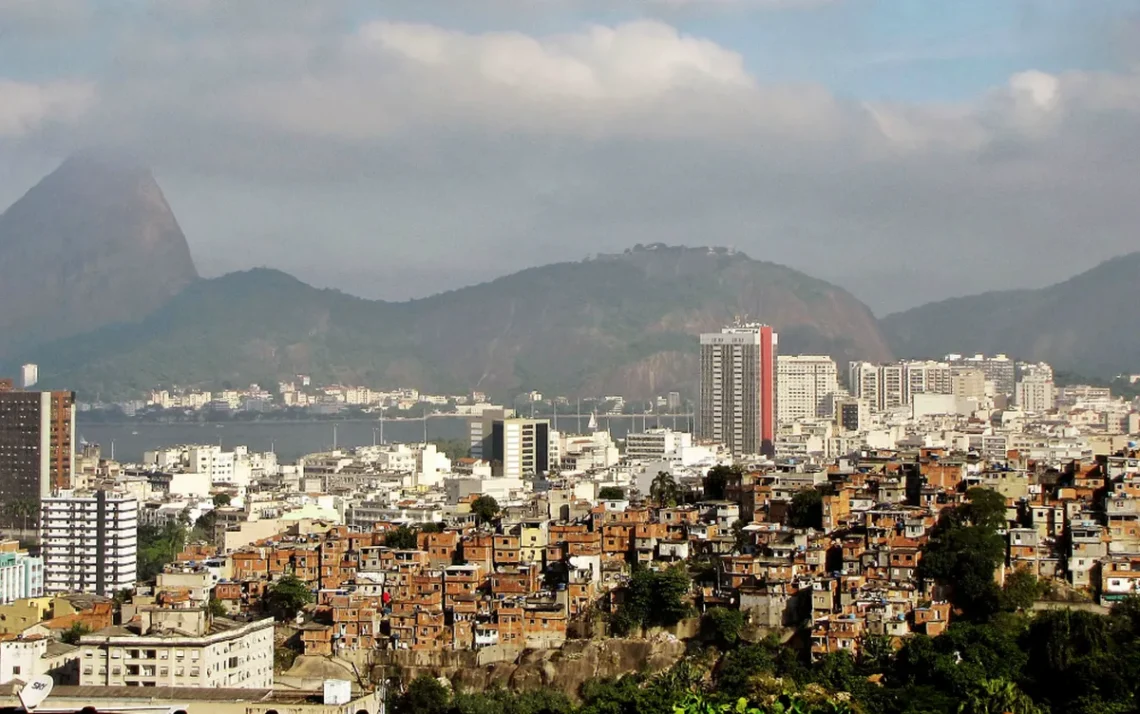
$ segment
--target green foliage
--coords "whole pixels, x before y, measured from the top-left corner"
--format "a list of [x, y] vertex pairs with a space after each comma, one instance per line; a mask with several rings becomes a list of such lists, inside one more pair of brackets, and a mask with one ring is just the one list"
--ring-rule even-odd
[[280, 621], [290, 621], [296, 618], [306, 604], [313, 602], [314, 596], [307, 584], [295, 576], [291, 575], [286, 575], [270, 585], [262, 599], [262, 606], [264, 610]]
[[419, 531], [423, 533], [440, 533], [444, 531], [444, 523], [424, 523], [419, 527]]
[[213, 542], [217, 515], [214, 510], [210, 510], [202, 515], [195, 521], [194, 526], [188, 537], [188, 542]]
[[174, 561], [185, 546], [187, 539], [187, 532], [185, 526], [177, 522], [169, 522], [162, 527], [152, 526], [139, 526], [137, 533], [138, 550], [137, 561], [138, 580], [145, 582], [150, 581], [163, 571], [164, 566]]
[[392, 708], [393, 714], [446, 714], [449, 710], [451, 695], [450, 690], [434, 678], [426, 674], [419, 676], [411, 682], [403, 693], [396, 697]]
[[493, 497], [488, 495], [481, 495], [472, 502], [471, 510], [480, 524], [493, 522], [497, 517], [500, 511], [499, 505]]
[[978, 683], [961, 703], [958, 708], [958, 714], [1041, 714], [1041, 709], [1015, 683], [1004, 679], [987, 679]]
[[207, 608], [211, 616], [218, 617], [226, 617], [228, 614], [224, 604], [218, 598], [210, 597]]
[[385, 534], [384, 545], [390, 548], [404, 550], [416, 549], [417, 545], [417, 539], [416, 532], [407, 526], [401, 525]]
[[641, 568], [635, 569], [625, 589], [624, 598], [618, 610], [611, 619], [611, 627], [617, 635], [625, 635], [640, 627], [672, 626], [690, 614], [692, 609], [688, 601], [691, 581], [683, 566], [678, 566], [658, 571]]
[[852, 711], [846, 702], [831, 700], [813, 702], [799, 693], [785, 693], [762, 703], [754, 703], [743, 697], [733, 702], [721, 702], [711, 697], [697, 693], [692, 693], [672, 708], [673, 714], [846, 714]]
[[709, 470], [703, 481], [704, 495], [706, 499], [717, 500], [724, 500], [726, 485], [731, 478], [738, 477], [742, 472], [742, 468], [738, 465], [716, 465]]
[[707, 611], [702, 618], [702, 628], [706, 635], [722, 649], [728, 649], [737, 645], [741, 634], [746, 624], [745, 614], [741, 610], [716, 607]]
[[462, 458], [466, 458], [470, 456], [470, 445], [467, 440], [459, 439], [433, 439], [429, 443], [435, 445], [438, 451], [444, 455], [453, 463]]
[[79, 643], [81, 637], [92, 632], [91, 628], [80, 622], [76, 622], [69, 628], [62, 633], [60, 637], [61, 641], [67, 644], [76, 645]]
[[676, 506], [681, 498], [681, 490], [673, 476], [667, 472], [661, 470], [654, 478], [651, 484], [650, 491], [650, 498], [660, 506]]
[[1002, 610], [1010, 611], [1029, 610], [1035, 602], [1043, 597], [1047, 592], [1048, 586], [1027, 570], [1018, 569], [1007, 575], [999, 597], [999, 603]]
[[219, 493], [214, 495], [212, 500], [215, 507], [223, 507], [231, 505], [231, 498], [229, 494], [223, 493]]
[[788, 511], [788, 524], [794, 528], [813, 528], [817, 530], [822, 530], [823, 509], [821, 492], [815, 489], [808, 489], [799, 492], [794, 495]]
[[994, 581], [994, 571], [1004, 561], [1006, 544], [998, 530], [1007, 526], [1004, 498], [993, 490], [973, 488], [967, 492], [968, 502], [944, 512], [924, 548], [918, 571], [920, 578], [936, 580], [951, 587], [951, 602], [972, 619], [985, 620], [1001, 608], [1000, 590]]
[[598, 500], [621, 500], [625, 498], [625, 492], [622, 488], [614, 486], [602, 487], [598, 492]]

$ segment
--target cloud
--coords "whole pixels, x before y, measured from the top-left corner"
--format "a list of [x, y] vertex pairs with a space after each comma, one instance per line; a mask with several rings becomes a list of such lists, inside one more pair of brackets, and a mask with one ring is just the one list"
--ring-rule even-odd
[[117, 30], [114, 55], [92, 80], [0, 85], [0, 135], [19, 136], [30, 150], [59, 154], [88, 143], [116, 145], [151, 158], [202, 264], [215, 271], [269, 263], [359, 293], [405, 298], [553, 260], [573, 259], [642, 242], [725, 244], [841, 282], [882, 310], [989, 287], [1045, 283], [1133, 245], [1140, 138], [1140, 76], [1135, 72], [1016, 72], [1008, 81], [964, 102], [859, 101], [810, 83], [775, 83], [757, 78], [737, 50], [658, 20], [578, 25], [548, 32], [476, 31], [393, 18], [347, 23], [341, 7], [280, 0], [272, 17], [244, 5], [197, 0], [163, 5], [144, 22]]
[[72, 123], [79, 119], [94, 101], [94, 88], [90, 83], [65, 81], [34, 84], [17, 82], [0, 78], [0, 138], [20, 138], [32, 133], [53, 122]]

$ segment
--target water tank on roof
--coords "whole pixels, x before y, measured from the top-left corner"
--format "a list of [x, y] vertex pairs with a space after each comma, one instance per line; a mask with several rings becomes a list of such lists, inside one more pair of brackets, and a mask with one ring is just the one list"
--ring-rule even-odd
[[351, 701], [351, 682], [344, 680], [329, 679], [324, 681], [323, 688], [323, 703], [326, 705], [345, 705]]

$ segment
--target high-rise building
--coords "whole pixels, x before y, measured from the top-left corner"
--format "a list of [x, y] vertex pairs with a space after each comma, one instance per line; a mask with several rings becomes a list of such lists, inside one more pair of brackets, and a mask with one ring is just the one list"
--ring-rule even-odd
[[43, 499], [40, 532], [44, 570], [44, 590], [49, 593], [66, 592], [85, 592], [111, 596], [125, 588], [134, 588], [136, 579], [138, 502], [135, 497], [107, 491], [81, 492], [65, 490]]
[[952, 354], [946, 356], [946, 361], [954, 365], [964, 366], [979, 369], [984, 373], [986, 381], [993, 383], [995, 395], [1013, 395], [1015, 391], [1016, 375], [1015, 362], [1003, 354], [998, 354], [992, 357], [988, 357], [982, 354], [967, 357], [957, 354]]
[[848, 372], [848, 390], [852, 396], [860, 399], [872, 409], [879, 410], [881, 403], [881, 387], [880, 380], [881, 374], [879, 366], [874, 363], [859, 361], [849, 363]]
[[1015, 392], [1015, 400], [1018, 407], [1024, 411], [1034, 413], [1047, 412], [1055, 407], [1055, 397], [1053, 371], [1049, 365], [1044, 363], [1036, 364], [1018, 364], [1018, 370], [1019, 374]]
[[837, 367], [835, 361], [826, 356], [801, 355], [791, 356], [779, 355], [777, 359], [777, 419], [779, 424], [831, 416], [832, 400], [838, 389]]
[[869, 420], [869, 411], [865, 400], [855, 397], [838, 397], [834, 402], [834, 418], [837, 425], [845, 432], [859, 432]]
[[74, 452], [75, 404], [74, 393], [58, 391], [50, 392], [13, 390], [9, 379], [0, 383], [0, 502], [8, 507], [0, 508], [0, 528], [14, 529], [34, 529], [39, 515], [41, 500], [55, 489], [69, 489], [74, 468]]
[[552, 451], [557, 453], [557, 446], [553, 441], [549, 421], [544, 419], [509, 418], [492, 420], [489, 439], [484, 445], [482, 458], [491, 462], [492, 475], [513, 478], [542, 475], [550, 471], [552, 463], [557, 462]]
[[30, 363], [28, 364], [24, 364], [21, 369], [21, 385], [23, 389], [28, 389], [35, 385], [38, 381], [38, 365]]
[[700, 389], [697, 429], [698, 437], [722, 443], [734, 454], [773, 454], [776, 424], [776, 358], [778, 335], [769, 325], [749, 324], [726, 327], [719, 333], [701, 334]]
[[493, 421], [506, 419], [513, 416], [514, 410], [501, 407], [488, 407], [483, 409], [476, 415], [469, 418], [469, 441], [471, 458], [490, 460], [491, 447], [490, 440], [492, 432]]

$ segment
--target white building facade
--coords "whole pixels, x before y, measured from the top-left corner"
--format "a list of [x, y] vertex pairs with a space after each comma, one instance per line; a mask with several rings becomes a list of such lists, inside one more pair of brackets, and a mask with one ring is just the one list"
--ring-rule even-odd
[[136, 581], [138, 502], [134, 497], [107, 491], [84, 492], [63, 491], [43, 500], [40, 531], [44, 572], [44, 593], [85, 592], [109, 596], [124, 588], [134, 588]]
[[838, 369], [834, 360], [826, 356], [804, 355], [779, 355], [777, 359], [777, 418], [779, 425], [810, 419], [831, 417], [832, 401], [838, 390]]

